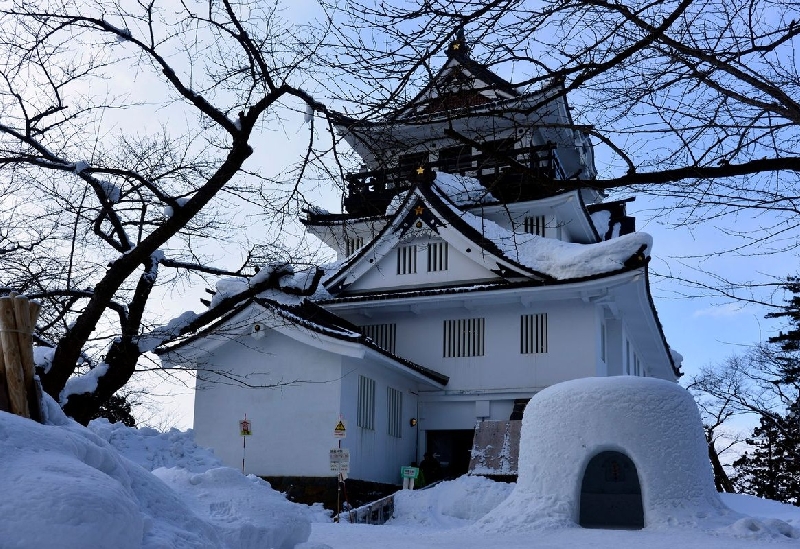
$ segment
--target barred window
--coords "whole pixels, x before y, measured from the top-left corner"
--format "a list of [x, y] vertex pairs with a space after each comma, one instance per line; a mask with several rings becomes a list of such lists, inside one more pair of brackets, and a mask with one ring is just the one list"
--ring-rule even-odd
[[431, 242], [427, 248], [427, 272], [443, 271], [448, 269], [448, 242]]
[[400, 438], [402, 437], [402, 392], [387, 386], [387, 407], [388, 429], [388, 435], [393, 437]]
[[632, 360], [631, 355], [631, 350], [629, 342], [626, 337], [625, 342], [625, 373], [629, 375], [631, 374], [631, 364]]
[[357, 250], [361, 249], [364, 245], [363, 237], [347, 237], [345, 242], [346, 248], [346, 255], [349, 256], [356, 252]]
[[416, 263], [417, 252], [416, 245], [409, 245], [405, 246], [402, 246], [397, 249], [397, 275], [408, 274], [413, 274], [417, 272]]
[[443, 346], [443, 357], [459, 357], [484, 356], [484, 342], [485, 318], [471, 318], [467, 319], [445, 320], [444, 323]]
[[600, 342], [601, 360], [607, 363], [607, 340], [608, 336], [607, 329], [607, 324], [602, 321], [601, 326]]
[[546, 228], [546, 217], [543, 215], [539, 216], [526, 216], [524, 219], [524, 230], [526, 233], [533, 234], [544, 237]]
[[371, 339], [380, 347], [394, 354], [396, 346], [396, 324], [392, 323], [390, 324], [385, 324], [368, 325], [360, 327], [363, 334]]
[[359, 379], [357, 409], [357, 425], [365, 429], [374, 430], [375, 402], [375, 381], [360, 374]]
[[520, 317], [521, 323], [520, 322], [521, 343], [520, 352], [523, 354], [540, 354], [547, 353], [548, 349], [547, 340], [548, 336], [547, 317], [547, 313], [538, 313], [534, 314], [523, 315]]

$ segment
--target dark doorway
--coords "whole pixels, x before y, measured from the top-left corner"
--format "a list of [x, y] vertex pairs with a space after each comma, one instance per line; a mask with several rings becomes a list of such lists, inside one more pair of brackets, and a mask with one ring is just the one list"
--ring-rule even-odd
[[638, 529], [644, 528], [644, 515], [640, 484], [636, 468], [632, 460], [624, 454], [616, 451], [605, 451], [593, 457], [587, 465], [582, 482], [580, 498], [580, 526], [587, 528]]
[[474, 429], [467, 430], [427, 430], [426, 435], [426, 444], [427, 452], [432, 452], [441, 463], [443, 478], [451, 479], [466, 474], [468, 470], [474, 436]]

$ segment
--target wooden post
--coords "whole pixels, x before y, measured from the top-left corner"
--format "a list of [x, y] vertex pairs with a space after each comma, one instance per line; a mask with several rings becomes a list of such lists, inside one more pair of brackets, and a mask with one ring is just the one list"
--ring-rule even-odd
[[40, 421], [39, 399], [36, 388], [34, 378], [35, 370], [32, 335], [40, 307], [38, 303], [29, 301], [26, 297], [17, 296], [13, 298], [15, 317], [17, 324], [17, 334], [26, 395], [29, 409], [30, 417], [36, 421]]
[[27, 394], [17, 333], [17, 326], [14, 309], [14, 298], [9, 296], [0, 297], [0, 342], [2, 346], [6, 371], [6, 378], [9, 395], [10, 412], [25, 417], [30, 417]]
[[6, 370], [2, 347], [2, 343], [0, 340], [0, 411], [10, 412], [10, 406], [6, 376]]

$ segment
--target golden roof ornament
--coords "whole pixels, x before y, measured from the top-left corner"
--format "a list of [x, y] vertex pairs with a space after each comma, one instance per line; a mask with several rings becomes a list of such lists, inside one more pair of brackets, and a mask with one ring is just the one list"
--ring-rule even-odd
[[449, 48], [448, 53], [452, 55], [459, 54], [465, 55], [469, 54], [469, 47], [466, 41], [463, 28], [459, 28], [456, 33], [455, 39], [451, 42]]

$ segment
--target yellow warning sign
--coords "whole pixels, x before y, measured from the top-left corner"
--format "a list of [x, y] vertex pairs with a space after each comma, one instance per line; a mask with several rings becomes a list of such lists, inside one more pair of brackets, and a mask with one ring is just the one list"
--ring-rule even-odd
[[340, 419], [334, 429], [334, 437], [341, 439], [346, 438], [346, 426], [344, 420]]

